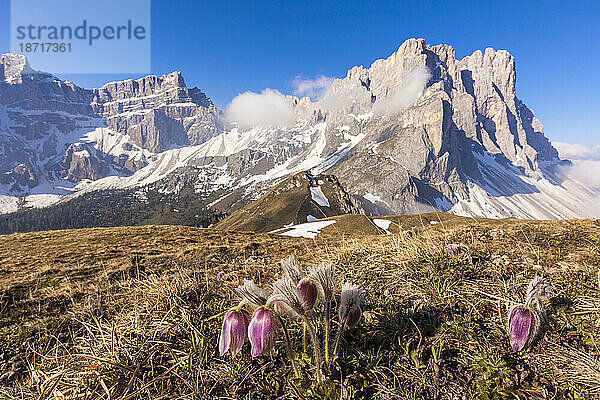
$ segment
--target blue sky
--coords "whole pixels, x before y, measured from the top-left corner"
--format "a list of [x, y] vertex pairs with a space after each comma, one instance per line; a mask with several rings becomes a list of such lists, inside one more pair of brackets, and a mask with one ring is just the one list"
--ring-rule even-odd
[[[370, 65], [375, 59], [388, 57], [405, 39], [423, 36], [429, 44], [445, 43], [453, 45], [459, 58], [486, 47], [509, 50], [517, 60], [517, 95], [529, 105], [544, 125], [546, 134], [551, 140], [588, 145], [600, 144], [600, 81], [598, 77], [600, 58], [599, 34], [600, 1], [410, 1], [329, 1], [320, 3], [301, 1], [166, 1], [152, 0], [152, 73], [160, 74], [181, 70], [188, 86], [198, 86], [222, 108], [236, 95], [247, 90], [258, 91], [268, 87], [290, 94], [295, 76], [313, 78], [319, 75], [342, 77], [354, 65]], [[62, 78], [71, 80], [84, 87], [96, 87], [107, 81], [135, 77], [139, 75], [58, 75]], [[9, 51], [9, 0], [0, 0], [0, 53]]]

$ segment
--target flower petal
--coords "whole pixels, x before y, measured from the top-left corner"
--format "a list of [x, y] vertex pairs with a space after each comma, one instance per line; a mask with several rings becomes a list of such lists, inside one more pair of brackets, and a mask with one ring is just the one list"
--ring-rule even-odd
[[235, 310], [231, 310], [227, 312], [223, 321], [221, 335], [219, 341], [219, 350], [221, 357], [225, 354], [229, 348], [230, 344], [230, 338], [231, 324], [230, 319], [232, 314]]
[[234, 355], [239, 352], [247, 338], [249, 319], [249, 315], [247, 311], [243, 310], [234, 310], [229, 310], [224, 319], [219, 344], [219, 351], [221, 356], [225, 354], [228, 350]]
[[313, 308], [316, 302], [318, 295], [318, 290], [316, 284], [311, 281], [310, 279], [304, 278], [297, 284], [297, 289], [304, 303], [303, 305], [306, 312], [310, 312]]
[[510, 341], [513, 351], [517, 352], [523, 350], [531, 341], [532, 328], [534, 324], [534, 317], [531, 311], [521, 306], [517, 306], [512, 310], [509, 321], [509, 329]]
[[251, 345], [251, 353], [254, 358], [270, 350], [274, 346], [278, 324], [275, 314], [267, 308], [262, 307], [256, 310], [248, 327], [248, 335]]

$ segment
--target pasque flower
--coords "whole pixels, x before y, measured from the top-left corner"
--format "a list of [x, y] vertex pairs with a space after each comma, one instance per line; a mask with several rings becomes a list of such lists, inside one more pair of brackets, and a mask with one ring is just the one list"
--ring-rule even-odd
[[309, 331], [314, 347], [314, 354], [316, 362], [317, 380], [320, 385], [322, 382], [320, 352], [318, 340], [314, 329], [308, 317], [316, 299], [316, 287], [311, 283], [310, 278], [301, 280], [296, 286], [287, 274], [273, 284], [275, 294], [269, 299], [269, 303], [274, 302], [278, 302], [283, 305], [296, 315], [302, 318], [304, 325]]
[[321, 297], [324, 303], [324, 325], [325, 337], [324, 341], [325, 349], [325, 357], [328, 368], [330, 363], [329, 354], [330, 330], [331, 307], [331, 303], [334, 297], [336, 280], [335, 279], [335, 269], [332, 263], [324, 263], [309, 269], [309, 277], [316, 282], [320, 297]]
[[360, 306], [364, 296], [364, 292], [363, 289], [356, 285], [348, 283], [344, 283], [342, 286], [342, 290], [340, 298], [340, 305], [338, 313], [340, 324], [336, 337], [334, 349], [334, 357], [337, 355], [341, 337], [344, 329], [349, 329], [355, 326], [360, 321], [362, 314], [362, 310]]
[[332, 263], [321, 263], [320, 265], [311, 267], [309, 270], [309, 277], [313, 279], [317, 284], [320, 296], [325, 303], [331, 302], [333, 298], [335, 289], [335, 269]]
[[313, 282], [311, 278], [302, 278], [298, 283], [296, 288], [298, 291], [300, 296], [303, 301], [303, 306], [306, 313], [310, 313], [315, 305], [318, 295], [317, 285]]
[[[300, 269], [299, 265], [294, 257], [290, 257], [281, 261], [282, 268], [284, 272], [284, 278], [277, 281], [274, 285], [273, 295], [282, 295], [282, 289], [287, 292], [292, 291], [293, 286], [297, 290], [305, 312], [309, 313], [315, 305], [317, 298], [318, 290], [316, 285], [310, 277], [305, 277]], [[286, 293], [284, 297], [288, 297], [288, 301], [278, 301], [274, 303], [275, 310], [281, 315], [285, 314], [290, 311], [299, 314], [297, 311], [291, 308], [289, 303], [291, 299], [296, 297], [294, 293]]]
[[362, 315], [362, 311], [360, 304], [363, 299], [363, 291], [359, 286], [348, 283], [344, 283], [342, 286], [341, 299], [338, 315], [341, 324], [346, 328], [352, 328], [358, 323]]
[[237, 308], [228, 311], [223, 322], [219, 344], [219, 351], [222, 357], [228, 350], [233, 356], [239, 352], [247, 338], [248, 327], [250, 320], [250, 315], [246, 310]]
[[536, 277], [530, 283], [527, 290], [526, 299], [524, 304], [517, 305], [512, 308], [509, 314], [509, 337], [511, 346], [514, 352], [523, 351], [528, 351], [542, 332], [546, 319], [544, 303], [550, 297], [552, 289], [550, 285], [541, 277]]
[[278, 318], [273, 310], [267, 306], [260, 306], [254, 313], [248, 327], [248, 337], [251, 344], [251, 353], [253, 357], [256, 357], [271, 350], [274, 346], [279, 326], [279, 322]]
[[446, 254], [450, 257], [457, 257], [463, 254], [469, 254], [470, 251], [468, 246], [461, 244], [451, 243], [453, 244], [448, 244], [446, 247]]

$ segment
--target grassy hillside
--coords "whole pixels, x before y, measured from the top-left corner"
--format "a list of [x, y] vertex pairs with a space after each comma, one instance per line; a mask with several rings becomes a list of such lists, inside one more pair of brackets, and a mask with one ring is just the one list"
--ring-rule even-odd
[[[439, 213], [429, 213], [406, 215], [382, 216], [372, 217], [359, 214], [349, 214], [339, 215], [321, 219], [320, 221], [335, 221], [335, 223], [320, 229], [321, 235], [338, 237], [342, 236], [379, 235], [388, 233], [395, 234], [402, 234], [409, 230], [415, 233], [420, 233], [431, 230], [440, 232], [466, 225], [473, 224], [478, 224], [490, 227], [498, 226], [511, 223], [512, 219], [499, 220], [480, 218], [464, 217], [451, 214], [437, 212]], [[291, 226], [278, 229], [276, 232], [280, 234], [293, 230], [299, 226]], [[381, 225], [381, 221], [391, 221], [385, 231]], [[216, 228], [220, 229], [222, 225], [217, 223]]]
[[[193, 398], [430, 398], [592, 398], [600, 393], [600, 224], [588, 220], [552, 222], [462, 220], [431, 225], [408, 240], [404, 235], [368, 235], [363, 232], [329, 232], [313, 240], [264, 234], [236, 233], [177, 226], [152, 226], [55, 231], [0, 236], [0, 398], [116, 398], [120, 399]], [[304, 266], [332, 260], [338, 268], [339, 280], [360, 283], [366, 290], [362, 321], [345, 336], [340, 357], [326, 373], [323, 387], [311, 387], [314, 371], [309, 366], [309, 355], [302, 355], [302, 338], [294, 328], [292, 338], [303, 378], [293, 378], [281, 335], [272, 354], [252, 359], [247, 343], [236, 357], [218, 355], [218, 338], [224, 313], [236, 304], [232, 291], [245, 277], [265, 286], [279, 273], [278, 261], [294, 254]], [[530, 353], [514, 354], [509, 346], [506, 329], [507, 310], [513, 302], [522, 302], [527, 281], [541, 273], [556, 287], [549, 304], [549, 328]], [[446, 244], [455, 242], [469, 245], [473, 257], [451, 258], [443, 252]], [[401, 226], [406, 229], [419, 224], [423, 217]]]
[[[218, 229], [232, 231], [268, 232], [292, 223], [298, 224], [307, 222], [309, 216], [319, 219], [342, 214], [355, 213], [359, 212], [351, 198], [333, 175], [319, 175], [313, 176], [302, 172], [286, 179], [273, 187], [266, 193], [258, 199], [231, 214], [214, 226]], [[328, 201], [328, 207], [314, 200], [311, 190], [318, 189]]]

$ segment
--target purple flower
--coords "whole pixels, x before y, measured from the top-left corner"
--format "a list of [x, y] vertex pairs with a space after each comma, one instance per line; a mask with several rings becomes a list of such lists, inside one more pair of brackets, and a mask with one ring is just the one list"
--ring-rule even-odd
[[534, 317], [534, 313], [530, 310], [521, 306], [515, 306], [510, 314], [509, 323], [509, 336], [512, 349], [516, 352], [523, 350], [527, 347], [530, 341], [533, 341], [534, 325], [535, 327]]
[[297, 288], [301, 298], [303, 301], [303, 305], [306, 313], [310, 313], [315, 305], [318, 295], [318, 290], [316, 284], [309, 278], [304, 278], [298, 283]]
[[251, 353], [254, 358], [272, 349], [275, 343], [276, 336], [279, 325], [277, 317], [271, 309], [264, 306], [256, 310], [248, 327], [248, 337], [251, 344]]
[[544, 304], [551, 294], [553, 287], [540, 277], [536, 277], [529, 283], [527, 291], [525, 304], [513, 307], [509, 315], [509, 338], [512, 349], [516, 352], [523, 351], [527, 351], [541, 334], [546, 322], [546, 317]]
[[462, 244], [458, 244], [452, 243], [454, 244], [448, 244], [446, 247], [446, 254], [450, 257], [457, 257], [462, 254], [469, 254], [470, 250], [469, 249], [466, 245]]
[[343, 323], [345, 328], [349, 329], [355, 326], [359, 322], [362, 315], [362, 310], [360, 306], [364, 296], [363, 291], [360, 287], [349, 283], [345, 283], [342, 285], [341, 302], [338, 314], [341, 323]]
[[248, 326], [250, 321], [250, 315], [246, 310], [240, 309], [233, 309], [228, 312], [225, 317], [223, 322], [221, 334], [219, 342], [219, 347], [220, 355], [222, 356], [229, 350], [234, 355], [239, 352], [247, 338]]

